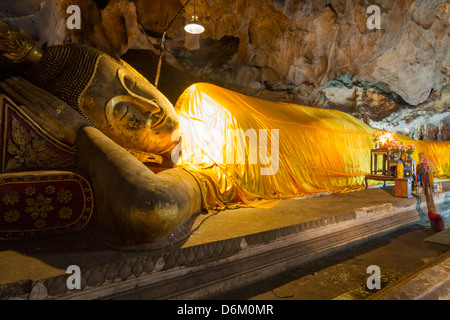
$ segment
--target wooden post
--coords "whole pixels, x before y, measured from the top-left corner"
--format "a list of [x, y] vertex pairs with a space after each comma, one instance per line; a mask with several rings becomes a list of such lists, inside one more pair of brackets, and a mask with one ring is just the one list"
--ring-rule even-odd
[[[373, 150], [371, 150], [371, 158], [370, 163], [371, 171], [371, 175], [375, 174], [374, 169], [374, 164], [373, 166], [374, 157], [376, 161], [376, 154], [373, 154]], [[375, 172], [376, 170], [376, 164], [375, 166]]]
[[432, 193], [431, 185], [430, 180], [430, 176], [428, 172], [422, 174], [422, 178], [424, 191], [426, 200], [427, 202], [428, 212], [430, 212], [434, 214], [438, 214], [437, 213]]

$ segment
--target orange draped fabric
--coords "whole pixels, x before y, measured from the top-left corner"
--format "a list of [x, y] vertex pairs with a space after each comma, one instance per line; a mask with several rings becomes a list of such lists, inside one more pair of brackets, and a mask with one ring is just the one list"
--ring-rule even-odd
[[[365, 187], [364, 178], [370, 171], [370, 150], [374, 148], [372, 133], [377, 130], [349, 115], [340, 111], [302, 106], [294, 104], [268, 101], [244, 95], [208, 83], [197, 83], [186, 89], [177, 102], [175, 108], [180, 118], [181, 144], [178, 166], [188, 170], [198, 181], [203, 193], [203, 207], [208, 210], [231, 208], [243, 205], [261, 207], [272, 207], [281, 199], [297, 197], [307, 194], [322, 192], [337, 193], [361, 190]], [[415, 141], [399, 134], [399, 140], [405, 144], [414, 141], [417, 147], [413, 158], [417, 161], [419, 152], [423, 152], [436, 165], [438, 177], [450, 177], [450, 142], [433, 142]]]

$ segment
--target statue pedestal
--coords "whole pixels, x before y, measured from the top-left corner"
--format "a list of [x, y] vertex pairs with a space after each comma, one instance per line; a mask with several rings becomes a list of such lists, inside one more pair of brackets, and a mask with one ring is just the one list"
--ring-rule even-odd
[[[199, 215], [191, 229], [196, 230], [186, 241], [169, 247], [151, 250], [146, 245], [114, 249], [105, 245], [90, 227], [77, 232], [30, 240], [0, 242], [0, 267], [4, 266], [0, 275], [0, 298], [5, 299], [115, 299], [206, 299], [220, 292], [237, 289], [319, 259], [325, 259], [331, 255], [355, 245], [372, 240], [421, 220], [418, 210], [426, 211], [426, 201], [422, 194], [421, 208], [417, 206], [417, 199], [395, 197], [381, 188], [371, 188], [363, 191], [341, 194], [311, 196], [307, 198], [284, 200], [272, 209], [245, 208], [224, 211], [217, 214]], [[81, 290], [68, 290], [66, 285], [67, 275], [66, 268], [74, 263], [81, 268]], [[445, 191], [435, 195], [436, 204], [441, 205], [450, 192]], [[29, 281], [29, 285], [24, 288], [23, 281]], [[450, 184], [446, 183], [446, 190]]]

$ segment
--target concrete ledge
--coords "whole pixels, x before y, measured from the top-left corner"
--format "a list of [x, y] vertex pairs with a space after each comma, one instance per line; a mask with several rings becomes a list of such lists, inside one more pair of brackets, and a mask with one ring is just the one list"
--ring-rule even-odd
[[450, 229], [448, 228], [435, 234], [425, 239], [424, 240], [424, 244], [429, 247], [434, 249], [442, 253], [444, 253], [450, 250]]
[[[81, 290], [68, 290], [66, 284], [67, 274], [37, 281], [21, 282], [0, 287], [0, 298], [5, 299], [187, 299], [204, 299], [211, 295], [235, 289], [243, 285], [247, 285], [327, 255], [347, 248], [420, 221], [424, 217], [418, 212], [424, 209], [415, 205], [398, 208], [389, 203], [360, 209], [354, 211], [285, 227], [204, 244], [161, 252], [138, 254], [132, 258], [82, 269]], [[442, 197], [435, 202], [444, 201]]]
[[450, 251], [436, 258], [433, 262], [424, 266], [409, 276], [378, 292], [369, 298], [368, 300], [450, 300]]
[[[413, 199], [398, 199], [387, 196], [383, 199], [396, 201], [390, 202], [377, 201], [364, 206], [365, 193], [349, 195], [358, 198], [363, 207], [355, 207], [348, 212], [329, 214], [321, 217], [314, 214], [311, 220], [259, 230], [252, 233], [235, 233], [225, 230], [228, 237], [204, 242], [191, 241], [189, 245], [169, 249], [150, 251], [122, 253], [118, 251], [93, 248], [76, 252], [62, 253], [64, 249], [50, 250], [44, 255], [32, 252], [39, 260], [52, 262], [52, 266], [62, 268], [55, 276], [43, 276], [33, 280], [22, 278], [11, 283], [0, 284], [0, 299], [203, 299], [247, 285], [334, 253], [371, 240], [428, 218], [426, 214], [426, 202], [420, 197]], [[81, 290], [68, 290], [66, 282], [69, 275], [64, 273], [69, 261], [81, 267]], [[313, 203], [316, 208], [322, 208], [323, 203], [333, 203], [333, 196], [323, 198], [324, 202], [297, 202], [302, 200], [294, 200], [295, 207], [283, 206], [284, 210], [294, 210], [300, 204], [305, 205]], [[448, 203], [450, 192], [444, 192], [434, 196], [436, 204]], [[82, 247], [79, 236], [67, 245], [70, 249], [74, 243]], [[275, 211], [274, 218], [278, 217]]]

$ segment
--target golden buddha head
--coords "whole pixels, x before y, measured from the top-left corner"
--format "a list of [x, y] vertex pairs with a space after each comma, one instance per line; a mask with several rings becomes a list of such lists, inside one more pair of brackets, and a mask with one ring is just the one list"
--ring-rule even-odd
[[134, 151], [157, 154], [162, 154], [169, 151], [175, 146], [176, 142], [171, 139], [172, 132], [178, 128], [179, 124], [177, 115], [172, 105], [166, 97], [141, 75], [124, 61], [117, 60], [98, 50], [87, 46], [72, 43], [59, 46], [48, 47], [44, 52], [42, 59], [26, 73], [25, 78], [29, 81], [53, 94], [71, 106], [85, 117], [96, 127], [115, 142], [123, 147]]

